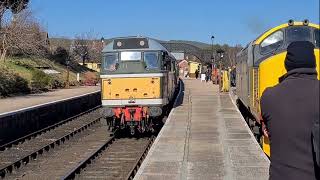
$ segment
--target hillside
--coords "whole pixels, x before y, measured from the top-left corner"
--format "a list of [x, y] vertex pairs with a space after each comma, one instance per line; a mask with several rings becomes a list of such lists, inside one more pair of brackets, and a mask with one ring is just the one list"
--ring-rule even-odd
[[[156, 39], [154, 39], [162, 43], [168, 43], [166, 42], [173, 43], [183, 43], [192, 45], [202, 49], [206, 49], [211, 47], [211, 44], [209, 44], [197, 41], [179, 40], [171, 40], [167, 41]], [[50, 38], [50, 42], [51, 46], [56, 47], [60, 46], [65, 48], [68, 49], [69, 49], [74, 39], [59, 37], [61, 38]], [[112, 38], [108, 39], [106, 39], [104, 40], [106, 44], [110, 43], [112, 40]]]
[[[12, 96], [12, 95], [29, 93], [36, 92], [46, 91], [50, 89], [63, 88], [67, 85], [67, 67], [61, 64], [55, 62], [51, 60], [44, 58], [17, 57], [11, 58], [7, 58], [4, 62], [0, 62], [0, 97]], [[80, 85], [77, 81], [77, 77], [76, 73], [79, 72], [82, 80], [85, 78], [85, 73], [90, 70], [75, 63], [70, 64], [69, 78], [70, 86], [76, 86]]]
[[179, 40], [171, 40], [167, 42], [171, 43], [169, 42], [176, 43], [183, 43], [192, 45], [197, 47], [201, 49], [206, 49], [211, 47], [211, 45], [206, 43], [195, 41]]

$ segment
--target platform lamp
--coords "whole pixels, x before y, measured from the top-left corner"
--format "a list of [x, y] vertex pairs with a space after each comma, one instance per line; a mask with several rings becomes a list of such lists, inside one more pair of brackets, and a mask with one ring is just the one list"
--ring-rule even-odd
[[103, 46], [105, 41], [104, 37], [100, 37], [102, 38], [100, 39], [102, 44]]
[[69, 73], [70, 69], [69, 71], [70, 60], [70, 56], [68, 56], [66, 60], [67, 72], [66, 88], [69, 88], [70, 87], [69, 78]]
[[[213, 45], [214, 37], [212, 34], [211, 39], [211, 52], [212, 50], [211, 55], [211, 60], [212, 68], [212, 72], [215, 73], [215, 65], [216, 67], [215, 63], [214, 50]], [[215, 78], [215, 84], [217, 84], [217, 78]]]
[[212, 50], [211, 54], [212, 68], [212, 70], [215, 66], [215, 60], [214, 56], [214, 52], [213, 48], [214, 50], [213, 46], [214, 36], [211, 36], [211, 52]]

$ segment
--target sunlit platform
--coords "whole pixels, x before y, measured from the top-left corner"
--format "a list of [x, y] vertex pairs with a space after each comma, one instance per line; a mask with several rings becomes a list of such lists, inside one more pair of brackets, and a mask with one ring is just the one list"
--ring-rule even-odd
[[135, 180], [156, 179], [215, 179], [228, 179], [232, 180], [236, 179], [249, 180], [264, 180], [268, 179], [269, 160], [263, 152], [254, 138], [245, 122], [228, 93], [218, 93], [218, 86], [196, 80], [184, 79], [184, 92], [183, 101], [171, 113], [165, 125], [159, 134], [137, 174]]

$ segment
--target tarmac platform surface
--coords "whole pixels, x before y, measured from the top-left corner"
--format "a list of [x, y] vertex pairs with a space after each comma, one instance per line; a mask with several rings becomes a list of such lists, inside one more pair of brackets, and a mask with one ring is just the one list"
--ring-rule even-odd
[[218, 180], [222, 179], [233, 180], [267, 180], [269, 172], [269, 160], [263, 152], [254, 138], [250, 130], [232, 100], [228, 93], [219, 93], [218, 86], [211, 83], [200, 82], [199, 80], [184, 79], [184, 92], [183, 101], [180, 105], [173, 109], [144, 161], [136, 175], [134, 180], [143, 180], [147, 179], [154, 180], [163, 179], [167, 180], [176, 179], [181, 179]]
[[100, 86], [83, 86], [85, 87], [81, 87], [66, 89], [61, 89], [39, 94], [33, 94], [22, 96], [11, 97], [2, 99], [0, 99], [0, 114], [21, 110], [25, 108], [28, 108], [33, 106], [37, 106], [42, 104], [54, 102], [63, 100], [95, 92], [100, 91]]

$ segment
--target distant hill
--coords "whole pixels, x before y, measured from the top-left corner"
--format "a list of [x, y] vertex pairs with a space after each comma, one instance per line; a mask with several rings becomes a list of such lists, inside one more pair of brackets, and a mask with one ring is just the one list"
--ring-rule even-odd
[[[212, 54], [213, 51], [215, 55], [217, 50], [221, 50], [225, 51], [225, 55], [227, 63], [231, 64], [231, 61], [233, 65], [235, 55], [241, 50], [241, 47], [237, 46], [236, 47], [232, 46], [228, 46], [227, 44], [222, 45], [218, 44], [214, 44], [211, 48], [211, 44], [203, 43], [203, 42], [184, 40], [171, 40], [167, 41], [158, 39], [154, 39], [160, 43], [170, 51], [175, 52], [183, 51], [185, 52], [196, 56], [202, 60], [202, 62], [211, 62]], [[72, 40], [63, 38], [51, 38], [50, 40], [52, 45], [58, 46], [59, 45], [64, 47], [67, 49], [69, 49]], [[107, 44], [113, 40], [114, 39], [105, 39], [105, 43]]]
[[[206, 49], [210, 48], [211, 45], [206, 43], [196, 41], [180, 40], [172, 40], [166, 41], [157, 39], [155, 39], [161, 43], [180, 43], [189, 44], [197, 47], [202, 49]], [[64, 38], [50, 38], [51, 44], [55, 46], [59, 46], [58, 45], [62, 46], [66, 48], [66, 47], [70, 46], [72, 39]], [[105, 42], [108, 43], [112, 41], [112, 39], [105, 39]]]
[[174, 43], [183, 43], [192, 45], [202, 49], [206, 49], [210, 47], [212, 45], [205, 43], [196, 41], [180, 40], [171, 40], [167, 42], [171, 43], [169, 42]]

